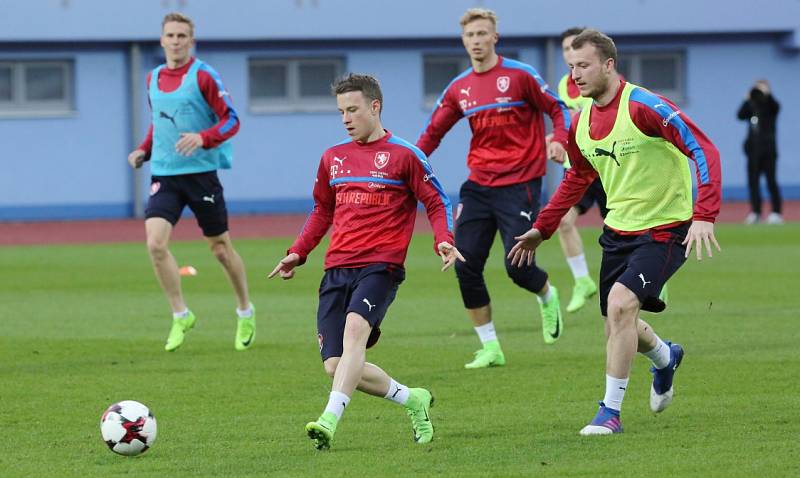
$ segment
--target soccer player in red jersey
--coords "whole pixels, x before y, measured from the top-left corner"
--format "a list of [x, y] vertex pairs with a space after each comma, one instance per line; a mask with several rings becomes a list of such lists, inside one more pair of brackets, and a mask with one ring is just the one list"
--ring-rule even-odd
[[255, 337], [255, 310], [250, 302], [244, 263], [233, 246], [228, 228], [228, 216], [222, 186], [216, 170], [230, 168], [233, 160], [229, 141], [239, 130], [239, 121], [231, 100], [217, 72], [207, 64], [191, 55], [194, 44], [194, 26], [191, 19], [180, 13], [169, 13], [162, 20], [161, 45], [165, 53], [167, 63], [156, 68], [147, 76], [148, 96], [152, 111], [151, 123], [146, 138], [138, 148], [129, 154], [128, 163], [137, 169], [146, 161], [150, 161], [152, 177], [145, 223], [148, 249], [156, 276], [172, 308], [173, 322], [165, 347], [166, 351], [174, 351], [183, 343], [186, 333], [194, 326], [196, 318], [184, 300], [178, 266], [169, 249], [170, 236], [186, 205], [193, 211], [213, 253], [223, 267], [237, 297], [237, 329], [234, 346], [238, 351], [251, 347]]
[[[575, 312], [583, 307], [588, 299], [597, 293], [597, 286], [591, 277], [584, 253], [583, 244], [576, 223], [578, 216], [584, 214], [596, 203], [602, 217], [607, 215], [605, 191], [597, 178], [581, 199], [562, 219], [558, 229], [558, 235], [562, 251], [575, 281], [569, 301], [566, 307], [566, 312]], [[591, 106], [592, 100], [580, 95], [580, 91], [569, 73], [561, 78], [558, 85], [558, 94], [573, 115], [585, 107]], [[561, 32], [562, 55], [566, 64], [566, 55], [571, 49], [571, 43], [575, 36], [583, 31], [584, 27], [573, 27]], [[564, 168], [569, 168], [569, 160], [564, 162]]]
[[[595, 418], [580, 431], [581, 435], [601, 435], [622, 432], [620, 412], [634, 355], [638, 351], [651, 360], [653, 377], [650, 396], [650, 409], [655, 412], [662, 412], [672, 401], [674, 375], [684, 356], [682, 345], [663, 341], [639, 315], [641, 310], [660, 313], [666, 306], [658, 297], [663, 284], [682, 266], [694, 246], [698, 261], [703, 257], [702, 248], [711, 257], [711, 244], [720, 249], [714, 234], [714, 221], [719, 212], [721, 193], [719, 152], [703, 132], [669, 100], [622, 80], [616, 70], [616, 47], [609, 37], [595, 30], [585, 30], [573, 40], [568, 58], [571, 74], [583, 96], [593, 98], [593, 105], [577, 114], [570, 129], [568, 154], [572, 165], [553, 197], [540, 214], [531, 230], [520, 236], [508, 256], [515, 265], [530, 262], [537, 246], [555, 232], [561, 218], [582, 196], [595, 178], [600, 177], [607, 196], [608, 213], [600, 243], [603, 249], [600, 277], [600, 303], [607, 338], [606, 391]], [[696, 201], [693, 206], [691, 172], [687, 157], [695, 163], [698, 188]]]
[[350, 74], [336, 82], [332, 88], [344, 126], [350, 138], [326, 150], [321, 159], [313, 192], [315, 206], [300, 235], [269, 276], [290, 279], [332, 225], [333, 233], [325, 259], [325, 273], [320, 285], [317, 321], [320, 350], [325, 371], [333, 380], [328, 403], [319, 420], [306, 424], [306, 431], [318, 449], [330, 448], [337, 424], [355, 389], [403, 405], [411, 419], [415, 442], [426, 443], [432, 441], [434, 430], [428, 414], [434, 398], [425, 388], [409, 388], [397, 382], [376, 365], [365, 361], [366, 349], [375, 344], [380, 336], [380, 325], [405, 275], [403, 266], [413, 231], [418, 200], [424, 204], [434, 232], [435, 250], [443, 260], [443, 271], [464, 258], [453, 245], [451, 204], [421, 151], [383, 128], [380, 116], [384, 99], [378, 81], [369, 75]]
[[[493, 324], [490, 298], [482, 272], [498, 230], [507, 254], [514, 243], [514, 238], [530, 228], [538, 213], [542, 178], [545, 173], [547, 156], [558, 162], [564, 161], [569, 114], [565, 105], [530, 65], [499, 56], [494, 49], [498, 41], [497, 18], [493, 11], [480, 8], [468, 9], [461, 19], [463, 43], [473, 66], [452, 80], [440, 97], [428, 123], [417, 142], [417, 146], [428, 156], [437, 148], [445, 134], [462, 118], [468, 118], [472, 134], [467, 163], [470, 170], [469, 178], [461, 187], [456, 222], [456, 245], [467, 260], [456, 264], [456, 272], [464, 305], [482, 344], [467, 368], [479, 368], [505, 365], [505, 359]], [[557, 290], [549, 284], [547, 273], [534, 264], [521, 268], [513, 267], [505, 260], [506, 272], [515, 284], [537, 295], [541, 309], [543, 338], [546, 343], [552, 344], [562, 335], [563, 324]], [[549, 148], [545, 146], [544, 113], [552, 119], [554, 136]]]

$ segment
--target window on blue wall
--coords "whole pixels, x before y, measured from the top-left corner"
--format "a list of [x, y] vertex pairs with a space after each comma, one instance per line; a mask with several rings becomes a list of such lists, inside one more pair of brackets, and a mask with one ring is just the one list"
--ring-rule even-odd
[[338, 58], [274, 59], [266, 59], [250, 58], [249, 63], [249, 104], [251, 112], [258, 113], [335, 111], [335, 101], [330, 94], [330, 87], [334, 80], [344, 72], [344, 59]]
[[20, 115], [44, 115], [69, 113], [73, 111], [73, 94], [72, 90], [73, 80], [73, 65], [71, 61], [0, 61], [0, 114], [13, 116]]
[[645, 52], [635, 53], [619, 52], [617, 69], [629, 81], [644, 87], [664, 96], [677, 103], [685, 103], [686, 99], [685, 84], [685, 60], [683, 52]]
[[[430, 54], [423, 57], [423, 80], [424, 102], [423, 107], [427, 109], [432, 109], [436, 101], [450, 82], [459, 74], [471, 67], [469, 57], [465, 54], [461, 55], [450, 55]], [[514, 59], [518, 59], [518, 53], [514, 51], [503, 51], [498, 52], [503, 56]]]
[[12, 101], [12, 77], [13, 71], [10, 66], [0, 65], [0, 103], [7, 103]]

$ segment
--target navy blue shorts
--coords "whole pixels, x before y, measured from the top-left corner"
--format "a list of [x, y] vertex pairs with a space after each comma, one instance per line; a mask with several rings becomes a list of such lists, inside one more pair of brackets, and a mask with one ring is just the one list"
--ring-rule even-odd
[[579, 215], [583, 215], [595, 204], [597, 204], [601, 217], [605, 218], [608, 212], [607, 205], [606, 207], [607, 197], [605, 191], [599, 178], [596, 178], [586, 191], [579, 202], [574, 206], [578, 208]]
[[662, 312], [666, 306], [658, 297], [664, 284], [685, 262], [685, 248], [682, 244], [688, 231], [689, 222], [669, 229], [653, 231], [640, 235], [621, 235], [605, 226], [599, 242], [603, 249], [603, 254], [600, 273], [600, 306], [602, 315], [607, 317], [607, 307], [608, 295], [614, 283], [619, 282], [633, 292], [639, 299], [642, 310], [653, 312]]
[[484, 281], [483, 271], [496, 235], [499, 231], [504, 248], [504, 260], [507, 274], [518, 286], [535, 293], [542, 289], [547, 280], [547, 273], [535, 265], [518, 267], [512, 266], [506, 256], [517, 241], [513, 238], [530, 230], [537, 216], [539, 210], [541, 189], [541, 177], [527, 182], [507, 186], [495, 187], [483, 186], [469, 180], [463, 183], [460, 192], [460, 202], [457, 209], [455, 233], [455, 244], [467, 262], [456, 261], [455, 267], [464, 306], [468, 309], [479, 308], [490, 304], [490, 297]]
[[367, 344], [367, 348], [373, 347], [380, 337], [380, 325], [390, 305], [394, 300], [399, 286], [405, 277], [404, 269], [396, 265], [381, 263], [359, 268], [333, 268], [326, 271], [321, 281], [319, 291], [319, 304], [317, 316], [317, 329], [322, 361], [332, 357], [341, 357], [343, 350], [343, 339], [346, 317], [349, 312], [355, 312], [365, 318], [372, 328]]
[[174, 226], [179, 220], [184, 209], [188, 205], [194, 214], [198, 224], [206, 237], [219, 236], [228, 230], [228, 215], [223, 192], [223, 188], [215, 171], [172, 176], [152, 176], [151, 181], [150, 196], [145, 213], [146, 218], [157, 217], [165, 219]]

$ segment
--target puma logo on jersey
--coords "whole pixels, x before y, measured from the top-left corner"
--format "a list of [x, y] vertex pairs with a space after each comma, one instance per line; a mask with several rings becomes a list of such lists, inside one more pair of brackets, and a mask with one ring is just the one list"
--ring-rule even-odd
[[339, 158], [335, 156], [333, 157], [334, 161], [339, 163], [339, 164], [343, 166], [343, 161], [348, 157], [346, 156], [342, 158]]
[[614, 141], [613, 145], [612, 143], [612, 148], [610, 152], [598, 147], [594, 149], [597, 156], [607, 156], [613, 159], [617, 165], [617, 166], [621, 166], [620, 165], [614, 152], [616, 145], [617, 141]]
[[520, 215], [528, 219], [528, 221], [529, 221], [533, 220], [531, 219], [532, 211], [524, 212], [526, 211], [520, 211]]
[[203, 196], [202, 199], [203, 201], [208, 202], [214, 204], [215, 202], [215, 198], [214, 200], [215, 195], [213, 194], [210, 196]]
[[177, 109], [176, 112], [171, 115], [171, 116], [164, 112], [165, 111], [160, 111], [159, 114], [159, 118], [162, 118], [170, 120], [172, 122], [173, 126], [177, 128], [177, 126], [174, 118], [177, 113]]
[[645, 288], [647, 284], [651, 284], [653, 282], [649, 281], [646, 281], [644, 276], [643, 273], [641, 273], [637, 276], [641, 279], [643, 283], [643, 288]]
[[367, 298], [363, 298], [362, 301], [367, 305], [369, 309], [368, 311], [371, 312], [371, 310], [376, 306], [371, 304], [370, 303]]
[[460, 93], [464, 94], [466, 96], [470, 96], [470, 93], [471, 87], [467, 87], [466, 89], [461, 88]]

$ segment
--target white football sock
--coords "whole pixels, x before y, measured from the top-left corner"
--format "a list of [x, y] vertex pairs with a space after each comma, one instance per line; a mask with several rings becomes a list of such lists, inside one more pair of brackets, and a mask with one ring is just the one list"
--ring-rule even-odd
[[552, 287], [548, 285], [546, 293], [536, 293], [537, 297], [539, 300], [539, 302], [545, 305], [549, 303], [553, 296], [552, 289]]
[[606, 375], [606, 390], [603, 402], [607, 408], [610, 408], [619, 411], [621, 410], [621, 405], [624, 398], [625, 392], [628, 384], [629, 378], [620, 379]]
[[566, 260], [569, 266], [573, 276], [576, 280], [580, 278], [585, 277], [589, 275], [588, 267], [584, 253], [576, 256], [571, 257], [567, 257]]
[[329, 400], [324, 412], [330, 412], [334, 414], [339, 420], [350, 401], [350, 397], [340, 392], [335, 391], [331, 391], [329, 396]]
[[182, 319], [188, 317], [189, 313], [189, 309], [187, 307], [184, 311], [176, 313], [173, 313], [173, 319]]
[[253, 313], [253, 309], [252, 304], [251, 302], [246, 310], [240, 310], [237, 306], [236, 312], [239, 318], [241, 319], [248, 318], [252, 317]]
[[390, 383], [388, 391], [384, 398], [399, 404], [404, 406], [408, 400], [410, 393], [408, 388], [404, 385], [400, 384], [393, 379], [390, 378]]
[[643, 353], [652, 362], [656, 369], [661, 369], [669, 365], [670, 359], [670, 347], [656, 335], [657, 344], [653, 349], [647, 352]]
[[481, 343], [484, 344], [490, 341], [497, 340], [496, 332], [492, 321], [487, 322], [489, 323], [483, 325], [474, 327], [475, 331], [479, 336]]

